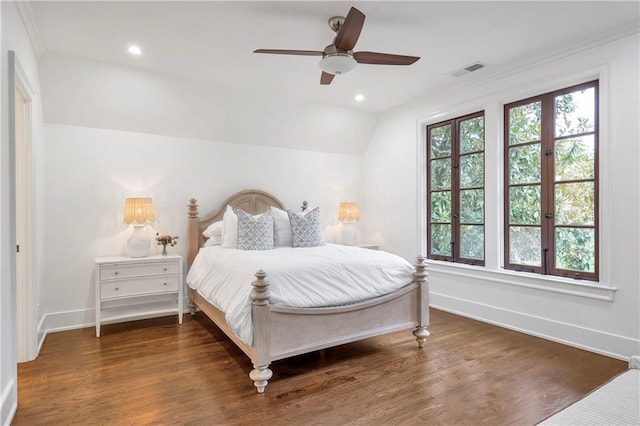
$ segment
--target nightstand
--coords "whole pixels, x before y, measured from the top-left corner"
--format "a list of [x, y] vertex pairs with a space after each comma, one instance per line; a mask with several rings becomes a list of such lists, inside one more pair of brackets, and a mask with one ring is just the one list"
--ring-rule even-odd
[[183, 260], [181, 255], [158, 255], [141, 258], [121, 257], [103, 257], [95, 258], [95, 314], [96, 336], [100, 338], [100, 329], [101, 323], [132, 319], [141, 319], [171, 313], [177, 313], [180, 325], [182, 321], [183, 301]]

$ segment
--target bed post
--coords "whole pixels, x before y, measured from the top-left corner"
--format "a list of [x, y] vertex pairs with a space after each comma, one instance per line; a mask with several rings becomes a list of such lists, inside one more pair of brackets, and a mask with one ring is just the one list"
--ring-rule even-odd
[[[195, 198], [191, 198], [189, 201], [187, 213], [188, 217], [187, 232], [187, 267], [191, 266], [199, 249], [199, 228], [198, 205]], [[188, 307], [191, 315], [195, 315], [195, 305], [193, 299], [193, 290], [189, 288], [188, 293]]]
[[427, 338], [430, 334], [426, 327], [429, 325], [429, 291], [427, 279], [428, 274], [426, 271], [426, 258], [421, 255], [416, 258], [415, 270], [416, 268], [415, 280], [418, 285], [417, 328], [412, 332], [416, 338], [419, 348], [423, 348]]
[[249, 375], [250, 379], [253, 380], [258, 393], [263, 393], [266, 386], [273, 373], [269, 368], [271, 351], [270, 339], [271, 335], [270, 314], [270, 307], [269, 303], [270, 293], [268, 288], [268, 284], [265, 280], [266, 274], [264, 271], [260, 270], [255, 274], [256, 280], [252, 283], [253, 289], [251, 293], [252, 303], [253, 342], [253, 355], [252, 359], [254, 368]]

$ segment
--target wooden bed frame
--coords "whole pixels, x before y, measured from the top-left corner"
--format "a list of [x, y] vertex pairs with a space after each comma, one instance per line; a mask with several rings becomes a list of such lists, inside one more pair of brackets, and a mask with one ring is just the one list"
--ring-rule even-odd
[[[423, 347], [429, 334], [427, 327], [429, 323], [429, 298], [425, 258], [419, 255], [415, 264], [416, 272], [414, 282], [392, 293], [359, 303], [335, 307], [313, 308], [296, 308], [270, 305], [269, 284], [266, 271], [256, 271], [251, 295], [252, 301], [253, 342], [251, 347], [240, 340], [232, 331], [225, 319], [224, 313], [215, 307], [194, 290], [189, 288], [189, 305], [192, 315], [198, 306], [252, 361], [254, 368], [249, 375], [259, 393], [263, 392], [273, 374], [268, 365], [273, 361], [404, 329], [415, 328], [413, 332], [419, 348]], [[202, 235], [203, 230], [212, 223], [222, 219], [227, 205], [241, 209], [251, 214], [259, 214], [274, 206], [285, 210], [281, 202], [271, 194], [256, 190], [247, 190], [235, 194], [228, 198], [215, 213], [201, 220], [198, 216], [198, 206], [195, 199], [190, 199], [188, 207], [188, 266], [190, 267], [205, 239]]]

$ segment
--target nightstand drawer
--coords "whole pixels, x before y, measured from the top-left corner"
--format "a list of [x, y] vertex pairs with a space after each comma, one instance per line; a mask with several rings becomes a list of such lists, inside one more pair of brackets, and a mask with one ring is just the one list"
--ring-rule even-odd
[[133, 278], [125, 281], [114, 280], [107, 282], [102, 282], [100, 286], [100, 299], [106, 299], [167, 292], [174, 292], [178, 290], [179, 286], [179, 277], [176, 275], [168, 275], [166, 276], [157, 276]]
[[179, 267], [178, 262], [168, 262], [148, 262], [137, 264], [105, 264], [100, 266], [100, 280], [109, 280], [123, 278], [145, 276], [150, 275], [177, 274], [179, 271]]

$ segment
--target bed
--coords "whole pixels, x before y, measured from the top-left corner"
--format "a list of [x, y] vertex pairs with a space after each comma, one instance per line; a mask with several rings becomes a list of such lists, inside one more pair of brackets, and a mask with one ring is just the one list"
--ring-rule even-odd
[[[273, 303], [269, 284], [278, 285], [270, 281], [269, 270], [250, 271], [252, 278], [248, 309], [250, 309], [251, 339], [242, 339], [226, 319], [225, 312], [207, 299], [201, 292], [189, 286], [189, 307], [192, 315], [198, 307], [251, 359], [254, 368], [249, 375], [259, 393], [263, 393], [273, 373], [269, 367], [273, 361], [401, 330], [412, 329], [419, 348], [423, 348], [429, 333], [428, 288], [425, 258], [418, 255], [410, 282], [393, 291], [357, 302], [333, 306], [311, 307], [296, 307]], [[188, 204], [187, 259], [190, 269], [199, 256], [221, 254], [210, 247], [203, 248], [206, 240], [202, 232], [213, 223], [221, 221], [228, 206], [255, 215], [262, 213], [274, 207], [285, 210], [285, 206], [274, 196], [266, 192], [257, 190], [245, 190], [227, 198], [213, 214], [199, 218], [197, 199], [191, 199]], [[353, 250], [369, 251], [367, 249], [349, 248]]]

